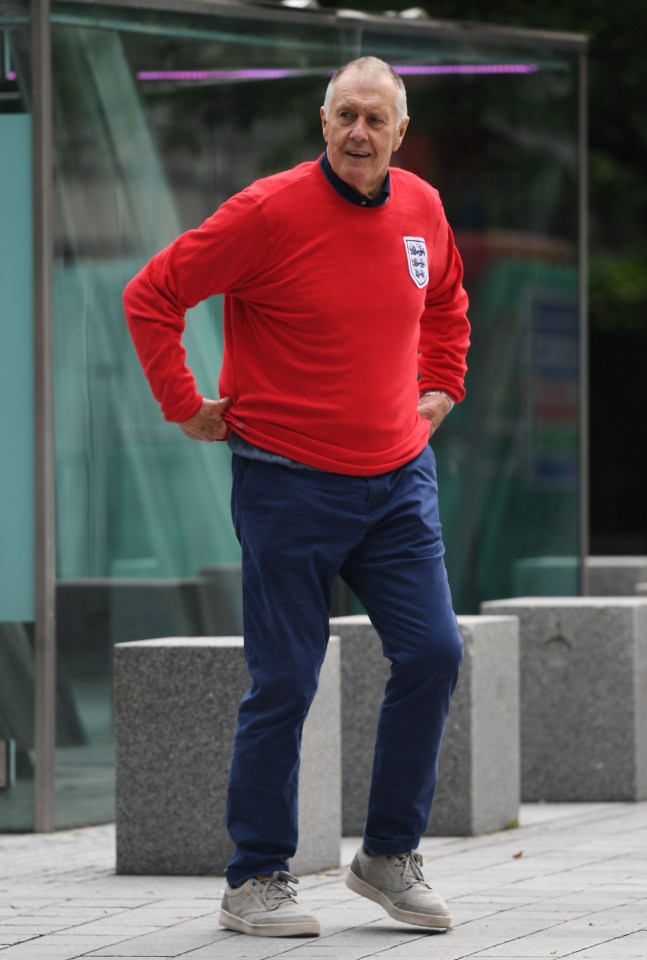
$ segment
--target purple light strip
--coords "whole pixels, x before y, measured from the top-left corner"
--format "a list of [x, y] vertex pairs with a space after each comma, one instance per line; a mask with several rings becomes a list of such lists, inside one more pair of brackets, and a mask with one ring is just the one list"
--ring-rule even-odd
[[189, 81], [222, 79], [227, 80], [264, 79], [281, 79], [293, 76], [298, 72], [291, 69], [236, 69], [232, 70], [180, 70], [158, 71], [141, 71], [137, 73], [137, 79], [144, 81], [173, 80]]
[[[250, 68], [229, 70], [141, 71], [137, 73], [138, 79], [144, 81], [158, 81], [163, 80], [184, 81], [209, 80], [282, 79], [298, 75], [300, 71], [287, 68]], [[527, 74], [539, 71], [538, 65], [528, 64], [475, 64], [473, 65], [405, 65], [395, 66], [396, 72], [402, 75], [482, 75], [505, 74]], [[16, 82], [17, 76], [15, 71], [8, 71], [7, 80]]]
[[444, 75], [501, 74], [525, 74], [537, 72], [539, 68], [533, 64], [484, 64], [462, 65], [439, 65], [435, 66], [427, 65], [419, 66], [413, 65], [395, 66], [393, 70], [402, 75]]
[[[136, 77], [142, 81], [180, 81], [281, 79], [302, 75], [302, 71], [292, 69], [250, 68], [248, 69], [220, 70], [173, 70], [139, 71]], [[411, 65], [395, 66], [393, 70], [402, 75], [482, 75], [505, 74], [527, 74], [537, 72], [539, 66], [531, 64], [475, 64], [473, 65]]]

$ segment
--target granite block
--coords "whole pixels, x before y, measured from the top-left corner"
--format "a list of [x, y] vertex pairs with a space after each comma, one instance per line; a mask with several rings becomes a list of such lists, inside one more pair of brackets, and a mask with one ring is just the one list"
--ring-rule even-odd
[[300, 840], [296, 855], [291, 862], [291, 869], [296, 874], [308, 874], [339, 865], [342, 830], [341, 722], [341, 655], [339, 638], [335, 636], [330, 638], [327, 654], [320, 675], [318, 691], [310, 709], [303, 731], [299, 787], [299, 832]]
[[[520, 793], [519, 755], [518, 624], [514, 617], [458, 617], [458, 624], [465, 643], [465, 660], [452, 702], [440, 756], [438, 785], [427, 835], [469, 835], [501, 829], [517, 819]], [[342, 786], [344, 835], [362, 834], [368, 801], [376, 728], [385, 684], [389, 674], [389, 665], [383, 656], [379, 637], [366, 615], [332, 618], [331, 629], [341, 640], [342, 712]]]
[[342, 830], [344, 836], [360, 836], [363, 832], [367, 808], [373, 761], [375, 736], [384, 689], [389, 676], [389, 663], [383, 655], [380, 639], [366, 615], [351, 615], [330, 619], [331, 631], [341, 639], [341, 751], [342, 773]]
[[590, 556], [585, 559], [585, 572], [586, 594], [590, 596], [610, 597], [635, 595], [637, 584], [647, 580], [647, 556]]
[[459, 616], [458, 623], [464, 643], [464, 660], [452, 700], [439, 760], [439, 775], [428, 835], [475, 835], [497, 831], [518, 821], [520, 800], [519, 631], [517, 617], [489, 616]]
[[[233, 848], [225, 827], [226, 793], [238, 704], [249, 684], [241, 637], [162, 638], [116, 645], [115, 649], [117, 872], [122, 874], [221, 875]], [[292, 865], [299, 872], [311, 872], [339, 865], [341, 812], [339, 660], [339, 640], [332, 637], [321, 673], [320, 686], [304, 728], [299, 811], [299, 849]]]
[[520, 621], [522, 798], [527, 801], [604, 801], [639, 800], [647, 797], [647, 598], [535, 597], [485, 602], [481, 608], [484, 615], [517, 615]]

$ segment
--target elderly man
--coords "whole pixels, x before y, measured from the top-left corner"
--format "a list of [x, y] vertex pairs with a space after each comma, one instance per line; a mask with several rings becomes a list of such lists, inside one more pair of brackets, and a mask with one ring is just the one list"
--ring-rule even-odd
[[[441, 737], [463, 654], [443, 561], [434, 458], [428, 441], [452, 407], [463, 398], [469, 331], [461, 263], [436, 190], [412, 174], [389, 166], [392, 153], [400, 147], [409, 122], [404, 84], [390, 66], [374, 57], [364, 57], [340, 68], [329, 83], [321, 113], [326, 152], [317, 160], [261, 180], [229, 199], [198, 229], [187, 232], [154, 258], [128, 285], [124, 299], [127, 319], [142, 365], [165, 416], [193, 440], [229, 442], [233, 455], [232, 517], [242, 550], [245, 652], [252, 683], [240, 706], [230, 776], [227, 822], [236, 849], [228, 865], [220, 922], [226, 928], [258, 936], [318, 935], [319, 920], [298, 902], [287, 866], [297, 846], [297, 791], [301, 732], [326, 651], [332, 585], [339, 574], [359, 598], [379, 634], [391, 668], [378, 727], [365, 833], [346, 880], [350, 889], [381, 904], [394, 919], [433, 928], [448, 928], [452, 921], [445, 901], [425, 882], [416, 848], [430, 816]], [[225, 294], [225, 347], [217, 400], [202, 398], [186, 365], [181, 339], [186, 309], [217, 293]]]

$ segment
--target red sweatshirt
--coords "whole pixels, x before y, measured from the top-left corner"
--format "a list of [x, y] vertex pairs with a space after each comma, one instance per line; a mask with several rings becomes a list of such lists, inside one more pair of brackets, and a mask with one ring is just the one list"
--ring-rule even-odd
[[215, 294], [224, 293], [224, 353], [218, 392], [234, 400], [224, 417], [232, 429], [253, 444], [316, 468], [349, 475], [372, 475], [395, 469], [420, 454], [428, 440], [428, 422], [417, 415], [418, 393], [433, 389], [445, 390], [456, 402], [463, 398], [469, 330], [462, 266], [436, 190], [409, 172], [392, 168], [390, 201], [379, 207], [361, 207], [338, 195], [315, 160], [257, 182], [224, 203], [200, 228], [187, 232], [153, 258], [128, 285], [123, 296], [127, 321], [142, 365], [167, 420], [182, 422], [196, 414], [202, 404], [181, 343], [186, 309]]

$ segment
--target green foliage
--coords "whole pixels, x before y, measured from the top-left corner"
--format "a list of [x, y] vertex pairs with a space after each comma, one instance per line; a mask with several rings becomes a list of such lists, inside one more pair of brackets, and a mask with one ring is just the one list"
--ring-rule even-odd
[[645, 329], [645, 306], [647, 302], [647, 273], [644, 256], [615, 256], [608, 254], [593, 257], [591, 261], [590, 278], [590, 303], [592, 314], [597, 317], [597, 324], [600, 329], [609, 329], [620, 328], [627, 331]]

